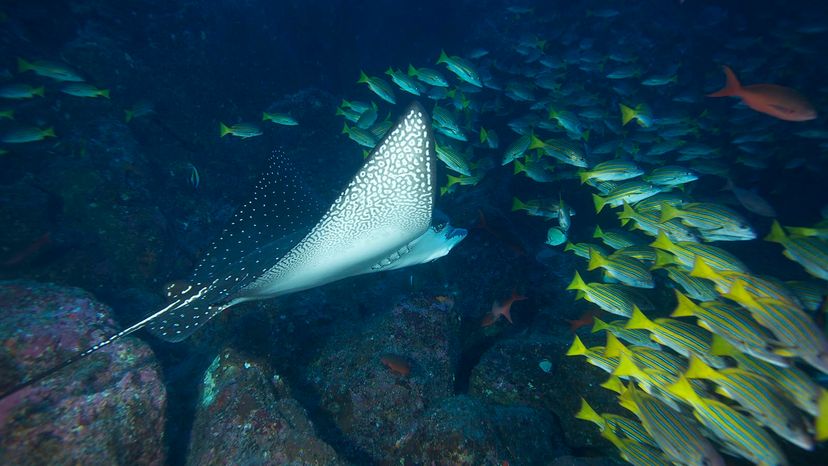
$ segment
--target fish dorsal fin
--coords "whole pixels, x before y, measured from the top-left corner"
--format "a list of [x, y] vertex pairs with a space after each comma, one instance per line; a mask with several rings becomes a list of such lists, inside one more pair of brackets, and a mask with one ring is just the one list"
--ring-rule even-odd
[[272, 297], [313, 287], [351, 276], [369, 272], [372, 265], [423, 234], [431, 225], [435, 179], [434, 152], [429, 115], [416, 103], [410, 106], [398, 122], [375, 148], [363, 166], [312, 230], [270, 270], [245, 288], [235, 302]]
[[198, 328], [224, 309], [230, 297], [276, 263], [298, 239], [309, 231], [314, 218], [322, 212], [317, 203], [301, 188], [300, 179], [286, 155], [277, 149], [270, 156], [267, 168], [257, 183], [251, 198], [239, 208], [217, 239], [209, 246], [189, 279], [184, 282], [175, 282], [166, 288], [169, 305], [178, 302], [148, 323], [148, 330], [156, 336], [167, 341], [177, 342], [186, 338]]

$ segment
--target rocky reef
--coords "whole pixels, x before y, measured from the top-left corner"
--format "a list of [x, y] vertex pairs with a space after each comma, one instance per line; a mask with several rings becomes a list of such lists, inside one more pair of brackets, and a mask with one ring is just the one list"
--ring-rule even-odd
[[[0, 401], [0, 464], [165, 464], [166, 450], [164, 439], [166, 392], [154, 355], [147, 345], [137, 338], [126, 337], [77, 363]], [[0, 333], [5, 337], [0, 351], [0, 389], [5, 390], [47, 368], [60, 363], [72, 355], [118, 331], [118, 327], [111, 317], [110, 309], [82, 290], [26, 281], [0, 281]]]
[[227, 347], [219, 353], [205, 373], [198, 402], [187, 460], [187, 465], [248, 464], [281, 464], [332, 465], [345, 464], [331, 447], [316, 436], [314, 427], [304, 409], [292, 396], [282, 377], [274, 372], [264, 363]]

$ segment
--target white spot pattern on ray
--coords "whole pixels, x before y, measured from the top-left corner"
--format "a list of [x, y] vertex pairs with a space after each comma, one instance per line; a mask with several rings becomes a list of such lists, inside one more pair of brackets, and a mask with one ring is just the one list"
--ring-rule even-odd
[[267, 298], [312, 287], [371, 270], [370, 266], [424, 233], [430, 227], [433, 204], [434, 161], [429, 118], [418, 105], [413, 105], [400, 121], [378, 145], [360, 170], [309, 234], [270, 270], [242, 290], [237, 301]]
[[188, 282], [171, 287], [168, 294], [171, 304], [148, 321], [149, 329], [160, 338], [170, 341], [183, 340], [211, 318], [228, 307], [243, 301], [268, 298], [320, 285], [351, 276], [377, 270], [371, 267], [425, 233], [431, 224], [435, 169], [429, 116], [415, 103], [378, 145], [354, 178], [313, 228], [303, 223], [318, 217], [308, 214], [310, 200], [301, 196], [298, 181], [281, 153], [273, 153], [269, 170], [257, 185], [253, 199], [242, 206], [199, 264]]
[[263, 247], [302, 228], [302, 222], [308, 223], [308, 217], [313, 218], [313, 202], [302, 188], [293, 166], [283, 152], [276, 150], [271, 154], [267, 169], [256, 184], [252, 198], [241, 206], [217, 239], [210, 245], [188, 281], [183, 286], [170, 288], [168, 292], [169, 301], [181, 300], [178, 304], [148, 324], [150, 331], [165, 340], [181, 341], [224, 308], [221, 304], [236, 291], [270, 268], [287, 250], [288, 245], [276, 255], [259, 254]]

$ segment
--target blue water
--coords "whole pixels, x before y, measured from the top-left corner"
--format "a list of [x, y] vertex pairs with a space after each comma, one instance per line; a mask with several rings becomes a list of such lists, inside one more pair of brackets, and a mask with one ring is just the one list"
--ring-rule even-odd
[[[141, 334], [161, 361], [169, 393], [166, 436], [170, 464], [184, 464], [201, 375], [219, 349], [229, 343], [265, 358], [302, 386], [303, 369], [336, 332], [339, 319], [355, 326], [413, 292], [455, 296], [463, 321], [454, 392], [467, 393], [470, 373], [486, 351], [499, 342], [538, 334], [570, 337], [562, 319], [577, 319], [584, 310], [563, 287], [586, 263], [545, 244], [551, 222], [510, 210], [513, 199], [561, 198], [577, 211], [568, 238], [574, 242], [590, 241], [594, 227], [619, 228], [613, 212], [594, 213], [591, 188], [578, 182], [574, 168], [555, 162], [555, 181], [536, 183], [500, 164], [504, 149], [520, 136], [509, 127], [518, 118], [533, 114], [546, 123], [549, 108], [576, 112], [588, 139], [532, 124], [539, 136], [574, 140], [591, 165], [615, 157], [637, 160], [646, 168], [684, 163], [702, 174], [686, 192], [692, 199], [725, 204], [743, 213], [758, 233], [758, 240], [713, 243], [749, 262], [753, 271], [787, 280], [815, 279], [781, 255], [779, 246], [762, 241], [772, 220], [749, 211], [723, 188], [726, 178], [766, 199], [783, 225], [810, 226], [827, 217], [828, 129], [825, 124], [828, 27], [828, 6], [817, 2], [660, 0], [643, 2], [349, 1], [85, 1], [75, 2], [13, 1], [0, 4], [0, 87], [16, 82], [45, 87], [45, 97], [0, 101], [0, 110], [14, 109], [14, 120], [0, 119], [0, 133], [8, 134], [21, 126], [52, 127], [57, 137], [29, 143], [0, 143], [0, 248], [0, 278], [48, 281], [85, 289], [113, 308], [117, 321], [126, 327], [162, 304], [161, 286], [188, 275], [237, 208], [247, 200], [273, 147], [287, 152], [307, 193], [322, 205], [330, 204], [362, 163], [361, 148], [341, 132], [345, 121], [334, 113], [343, 100], [377, 102], [378, 121], [395, 120], [413, 100], [431, 111], [436, 101], [408, 94], [392, 84], [398, 103], [390, 106], [357, 80], [361, 71], [391, 81], [385, 70], [427, 67], [439, 70], [458, 90], [458, 101], [440, 100], [466, 128], [469, 140], [456, 146], [472, 150], [483, 181], [437, 198], [437, 207], [471, 235], [437, 264], [366, 277], [285, 300], [278, 316], [257, 304], [219, 316], [191, 340], [175, 345]], [[820, 115], [814, 120], [790, 123], [750, 110], [733, 98], [705, 98], [725, 84], [721, 64], [731, 66], [743, 84], [772, 83], [799, 90]], [[62, 83], [18, 69], [17, 58], [64, 63], [96, 87], [109, 90], [110, 98], [82, 98], [60, 92]], [[500, 322], [497, 333], [480, 331], [480, 320], [494, 301], [508, 297], [513, 288], [530, 297], [508, 326]], [[437, 60], [441, 51], [469, 59], [484, 77], [483, 89], [467, 88]], [[356, 463], [380, 461], [345, 440], [322, 410], [310, 408], [325, 437]], [[620, 125], [619, 104], [648, 106], [656, 126]], [[675, 151], [641, 160], [647, 149], [668, 138], [701, 148], [703, 155]], [[263, 134], [247, 139], [219, 136], [219, 124], [256, 123]], [[533, 99], [521, 102], [505, 96], [510, 82], [532, 83]], [[289, 113], [300, 125], [278, 126], [260, 119], [263, 111]], [[501, 145], [495, 150], [478, 141], [481, 126], [497, 132]], [[553, 74], [557, 85], [553, 90], [533, 85], [541, 71]], [[124, 111], [146, 102], [152, 110], [125, 123]], [[625, 67], [637, 69], [629, 78], [611, 80], [606, 74]], [[438, 161], [437, 190], [453, 172]], [[671, 287], [661, 280], [653, 295], [669, 301]], [[673, 77], [661, 86], [643, 85], [644, 78]], [[614, 455], [607, 443], [589, 455]], [[693, 128], [684, 136], [664, 135], [675, 128]], [[615, 144], [611, 153], [593, 153], [606, 143]], [[788, 445], [791, 458], [809, 458]], [[462, 92], [470, 106], [458, 103]]]

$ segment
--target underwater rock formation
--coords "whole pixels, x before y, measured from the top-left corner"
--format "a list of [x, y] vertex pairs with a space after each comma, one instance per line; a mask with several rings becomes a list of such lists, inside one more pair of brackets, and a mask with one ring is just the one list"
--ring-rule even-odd
[[[154, 355], [148, 346], [136, 338], [131, 337], [117, 341], [81, 363], [65, 369], [0, 401], [0, 464], [164, 464], [166, 455], [164, 444], [166, 393]], [[0, 350], [0, 390], [7, 389], [31, 375], [61, 362], [82, 349], [119, 330], [110, 316], [110, 309], [82, 290], [28, 281], [0, 281], [0, 332], [5, 339]]]
[[314, 427], [305, 411], [291, 395], [282, 378], [262, 362], [248, 357], [232, 349], [221, 350], [205, 373], [200, 393], [187, 461], [187, 465], [242, 464], [283, 464], [328, 465], [344, 464], [330, 446], [316, 436]]
[[419, 418], [435, 403], [453, 394], [454, 372], [459, 353], [458, 336], [459, 319], [449, 302], [441, 302], [429, 297], [415, 295], [401, 301], [391, 312], [383, 313], [368, 321], [357, 331], [351, 334], [345, 331], [322, 349], [318, 358], [310, 367], [306, 379], [319, 395], [320, 409], [331, 417], [338, 428], [348, 440], [366, 452], [377, 461], [395, 461], [400, 458], [399, 443], [409, 434]]
[[595, 429], [572, 416], [580, 407], [580, 397], [605, 401], [610, 404], [613, 399], [610, 392], [600, 387], [599, 383], [585, 384], [583, 380], [602, 380], [607, 377], [600, 369], [580, 363], [565, 355], [571, 336], [558, 337], [535, 337], [531, 339], [510, 339], [499, 341], [483, 355], [471, 375], [469, 393], [486, 401], [503, 405], [525, 405], [552, 412], [557, 416], [566, 436], [566, 444], [573, 448], [586, 448], [605, 444]]
[[555, 441], [563, 436], [551, 416], [539, 410], [527, 407], [490, 405], [470, 397], [461, 395], [445, 399], [422, 416], [411, 431], [400, 440], [398, 456], [413, 464], [446, 464], [461, 465], [502, 464], [525, 465], [545, 464], [552, 459], [568, 452], [565, 446]]

